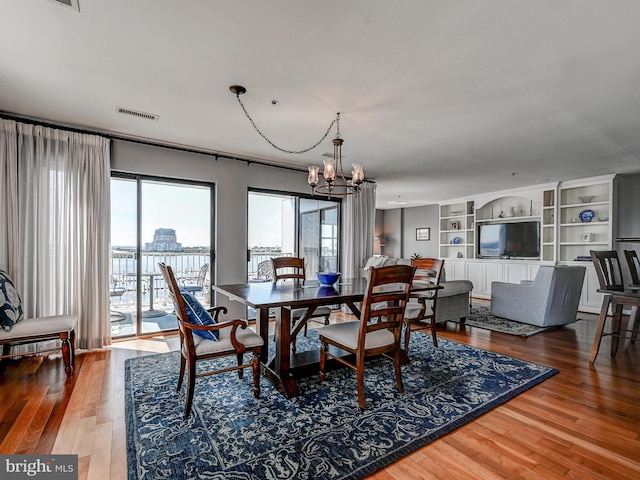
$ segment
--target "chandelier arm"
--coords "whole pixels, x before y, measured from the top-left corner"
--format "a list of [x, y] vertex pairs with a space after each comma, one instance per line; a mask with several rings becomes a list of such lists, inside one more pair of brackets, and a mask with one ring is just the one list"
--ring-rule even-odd
[[[314, 149], [324, 141], [333, 127], [333, 125], [339, 122], [339, 113], [337, 116], [330, 124], [326, 131], [320, 140], [312, 146], [308, 148], [301, 150], [295, 151], [284, 149], [278, 146], [271, 141], [266, 136], [257, 126], [254, 121], [249, 114], [240, 98], [240, 92], [236, 93], [236, 97], [244, 112], [246, 116], [258, 134], [273, 147], [278, 150], [284, 153], [293, 154], [302, 154]], [[339, 134], [339, 126], [338, 128], [338, 136]]]

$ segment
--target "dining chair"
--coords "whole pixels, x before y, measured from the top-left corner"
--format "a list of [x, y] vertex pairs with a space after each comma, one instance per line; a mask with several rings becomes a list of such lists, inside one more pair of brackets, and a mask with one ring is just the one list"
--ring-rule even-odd
[[[404, 336], [404, 353], [408, 355], [410, 335], [412, 329], [419, 330], [430, 329], [434, 346], [437, 347], [436, 309], [438, 294], [438, 289], [425, 292], [416, 292], [411, 294], [404, 317], [404, 324], [403, 328]], [[416, 269], [413, 281], [417, 287], [421, 284], [434, 285], [440, 285], [441, 278], [444, 265], [444, 260], [435, 258], [424, 258], [422, 259], [413, 259], [411, 262]]]
[[636, 287], [640, 290], [640, 261], [636, 250], [624, 250], [625, 258], [628, 266], [631, 279], [631, 287]]
[[[273, 274], [273, 282], [290, 279], [298, 282], [304, 285], [306, 278], [305, 258], [293, 257], [277, 257], [271, 259]], [[324, 325], [329, 325], [329, 320], [331, 313], [331, 308], [327, 306], [318, 306], [309, 315], [309, 309], [305, 308], [292, 309], [291, 313], [292, 343], [292, 351], [296, 352], [296, 337], [302, 327], [304, 330], [304, 335], [307, 336], [307, 321], [314, 318], [324, 318]]]
[[[622, 269], [616, 250], [598, 251], [591, 250], [590, 254], [598, 277], [600, 287], [598, 291], [604, 294], [603, 302], [600, 313], [590, 356], [590, 363], [595, 363], [603, 336], [611, 336], [611, 356], [616, 357], [620, 338], [626, 338], [628, 333], [631, 333], [631, 338], [635, 340], [638, 328], [637, 314], [640, 303], [640, 292], [633, 289], [625, 288]], [[627, 329], [622, 329], [622, 314], [624, 306], [632, 307], [632, 316], [629, 325], [633, 325], [631, 332]], [[605, 327], [610, 305], [612, 309], [612, 323], [610, 332], [605, 332]]]
[[[624, 250], [624, 252], [631, 278], [631, 284], [629, 287], [633, 290], [640, 290], [640, 260], [636, 251], [634, 250]], [[637, 319], [639, 307], [633, 306], [630, 316], [630, 322], [627, 328], [632, 332], [631, 336], [625, 340], [623, 350], [627, 351], [631, 343], [635, 343], [640, 326], [640, 319]]]
[[[221, 321], [219, 316], [227, 313], [226, 307], [215, 307], [205, 310], [195, 297], [188, 292], [181, 291], [171, 267], [163, 263], [158, 263], [167, 286], [169, 295], [174, 304], [178, 321], [181, 349], [181, 360], [177, 391], [180, 391], [186, 367], [187, 375], [187, 387], [184, 417], [189, 417], [193, 401], [196, 378], [237, 370], [238, 378], [243, 379], [243, 369], [252, 367], [254, 396], [258, 398], [260, 394], [260, 372], [259, 357], [263, 344], [263, 338], [248, 328], [247, 321], [240, 319]], [[200, 361], [236, 355], [237, 365], [196, 373], [196, 364]], [[249, 363], [243, 363], [244, 352], [251, 351], [253, 355]]]
[[[336, 323], [320, 328], [318, 332], [321, 345], [320, 350], [320, 382], [325, 381], [327, 356], [356, 371], [356, 378], [359, 408], [365, 409], [365, 393], [364, 384], [365, 358], [384, 354], [393, 358], [397, 388], [399, 393], [404, 392], [401, 373], [401, 334], [405, 309], [408, 302], [412, 280], [416, 267], [407, 265], [393, 265], [379, 268], [371, 267], [369, 280], [362, 304], [360, 321], [356, 321]], [[354, 363], [337, 353], [329, 350], [330, 345], [355, 357]]]

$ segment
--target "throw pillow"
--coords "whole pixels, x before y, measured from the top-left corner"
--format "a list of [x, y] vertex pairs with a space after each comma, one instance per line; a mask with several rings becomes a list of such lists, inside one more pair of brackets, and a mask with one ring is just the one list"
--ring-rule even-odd
[[5, 271], [0, 270], [0, 325], [4, 331], [8, 331], [17, 323], [23, 319], [24, 315], [20, 296], [19, 296], [11, 279]]
[[[212, 317], [197, 299], [190, 293], [185, 291], [184, 291], [180, 291], [184, 300], [189, 323], [196, 325], [212, 325], [216, 323]], [[217, 341], [219, 336], [219, 331], [214, 331], [192, 330], [194, 334], [213, 341]]]

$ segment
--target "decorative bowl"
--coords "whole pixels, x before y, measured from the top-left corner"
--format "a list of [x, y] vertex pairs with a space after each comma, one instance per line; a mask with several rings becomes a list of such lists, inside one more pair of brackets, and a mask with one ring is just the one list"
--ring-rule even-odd
[[585, 209], [579, 213], [579, 217], [580, 221], [584, 223], [588, 223], [594, 221], [596, 218], [596, 214], [593, 210], [589, 209]]
[[323, 285], [327, 286], [331, 286], [335, 284], [342, 274], [338, 272], [319, 272], [317, 275], [318, 281]]
[[593, 200], [594, 196], [581, 196], [579, 197], [578, 197], [581, 202], [585, 203], [589, 203]]

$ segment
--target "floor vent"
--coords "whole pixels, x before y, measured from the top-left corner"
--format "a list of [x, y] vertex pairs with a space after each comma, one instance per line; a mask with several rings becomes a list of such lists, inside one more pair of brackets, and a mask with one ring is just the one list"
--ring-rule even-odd
[[80, 12], [79, 1], [80, 0], [48, 0], [61, 6], [69, 8], [76, 11]]
[[116, 107], [117, 113], [134, 116], [139, 118], [143, 118], [145, 119], [159, 121], [159, 115], [153, 114], [137, 111], [131, 109]]

